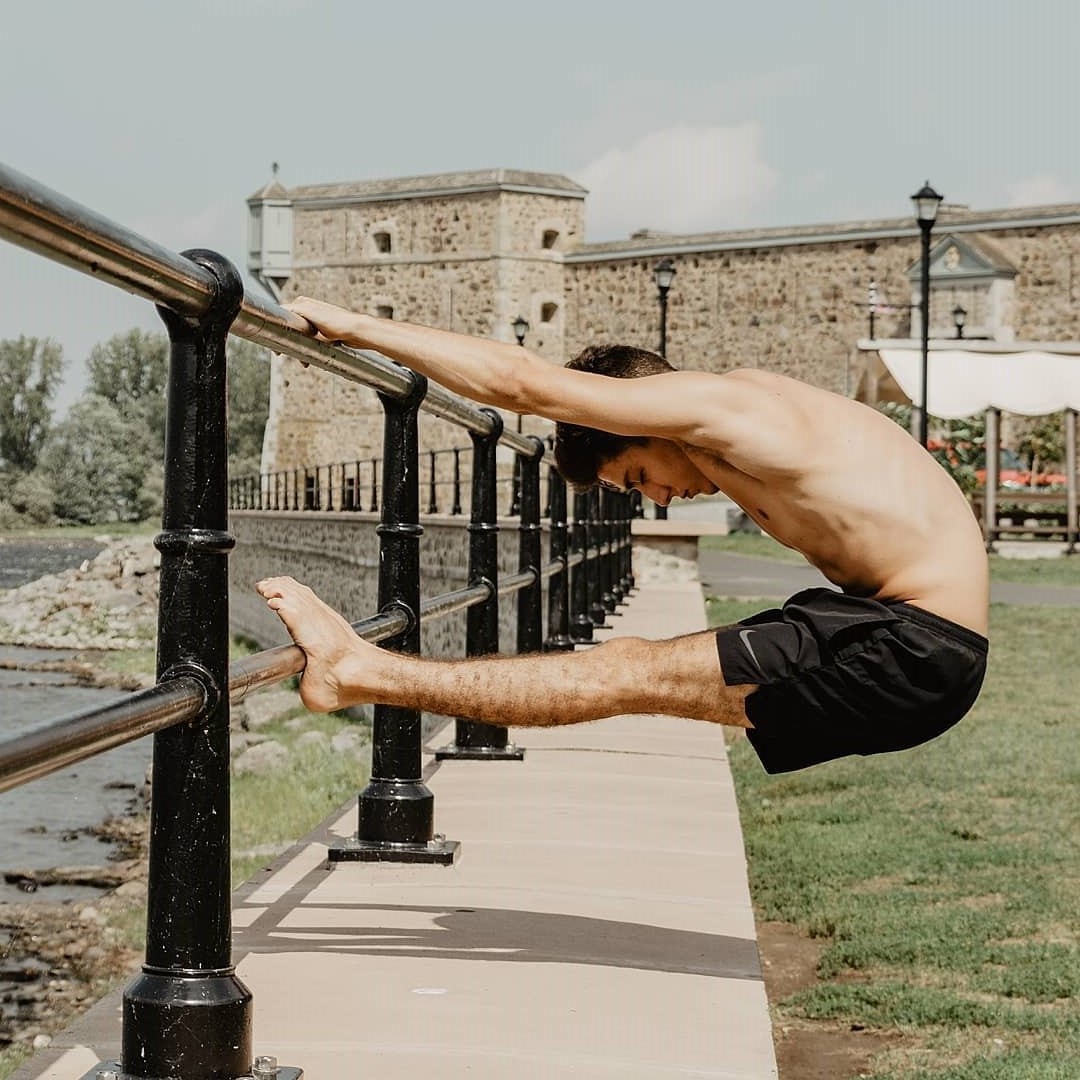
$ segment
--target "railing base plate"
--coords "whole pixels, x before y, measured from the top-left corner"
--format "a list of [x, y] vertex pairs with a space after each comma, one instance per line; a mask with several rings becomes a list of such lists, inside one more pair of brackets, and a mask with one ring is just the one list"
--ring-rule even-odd
[[[140, 1080], [131, 1074], [123, 1072], [119, 1063], [114, 1061], [102, 1061], [84, 1074], [81, 1080], [101, 1080], [102, 1074], [110, 1080]], [[277, 1066], [273, 1076], [273, 1080], [302, 1080], [304, 1074], [301, 1068], [286, 1066]], [[267, 1079], [272, 1074], [266, 1073], [254, 1074], [249, 1073], [234, 1080], [264, 1080], [264, 1075]]]
[[467, 760], [500, 761], [510, 760], [519, 761], [524, 759], [525, 749], [512, 744], [497, 748], [483, 747], [459, 746], [454, 743], [435, 750], [434, 756], [436, 760]]
[[361, 840], [354, 836], [347, 839], [341, 844], [330, 847], [327, 854], [329, 862], [383, 862], [424, 863], [444, 865], [452, 865], [459, 856], [460, 842], [436, 839], [423, 844], [383, 842]]

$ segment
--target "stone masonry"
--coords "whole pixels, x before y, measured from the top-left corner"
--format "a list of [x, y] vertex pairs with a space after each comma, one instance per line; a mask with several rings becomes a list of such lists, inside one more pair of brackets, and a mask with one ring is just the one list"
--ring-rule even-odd
[[[918, 299], [919, 232], [912, 218], [677, 236], [643, 231], [626, 240], [592, 244], [585, 242], [585, 190], [563, 176], [507, 170], [485, 171], [287, 189], [275, 182], [248, 200], [254, 216], [271, 202], [291, 213], [291, 257], [273, 271], [273, 285], [284, 299], [304, 293], [374, 314], [512, 341], [515, 315], [528, 319], [527, 347], [554, 363], [562, 363], [588, 344], [617, 341], [657, 348], [660, 307], [652, 273], [658, 260], [671, 257], [678, 272], [668, 297], [667, 356], [675, 365], [721, 372], [739, 366], [760, 367], [794, 376], [841, 393], [853, 393], [858, 375], [855, 343], [868, 336], [870, 282], [877, 286], [876, 338], [917, 336], [908, 307]], [[933, 232], [930, 336], [954, 337], [951, 309], [960, 304], [969, 312], [966, 334], [1000, 340], [1069, 341], [1080, 339], [1080, 204], [978, 212], [944, 204]], [[381, 411], [374, 393], [290, 360], [275, 359], [263, 471], [369, 458], [381, 454]], [[430, 416], [421, 423], [425, 449], [469, 444], [465, 434]], [[261, 253], [273, 239], [254, 231], [250, 267], [268, 277]], [[523, 430], [545, 434], [546, 423], [526, 417]]]

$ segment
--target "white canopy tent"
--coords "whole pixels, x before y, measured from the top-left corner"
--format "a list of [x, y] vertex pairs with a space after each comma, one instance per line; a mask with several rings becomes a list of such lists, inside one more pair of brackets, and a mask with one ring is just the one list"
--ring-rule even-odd
[[[1077, 538], [1077, 414], [1080, 409], [1080, 342], [1044, 343], [955, 340], [930, 342], [927, 366], [926, 405], [931, 416], [951, 420], [986, 413], [987, 481], [983, 503], [985, 532], [989, 543], [1009, 527], [1001, 528], [997, 519], [1001, 411], [1027, 415], [1042, 415], [1063, 411], [1065, 416], [1066, 470], [1067, 479], [1065, 532], [1071, 553]], [[917, 410], [923, 402], [921, 341], [905, 340], [861, 340], [858, 344], [855, 397], [870, 404], [888, 401], [911, 403]]]

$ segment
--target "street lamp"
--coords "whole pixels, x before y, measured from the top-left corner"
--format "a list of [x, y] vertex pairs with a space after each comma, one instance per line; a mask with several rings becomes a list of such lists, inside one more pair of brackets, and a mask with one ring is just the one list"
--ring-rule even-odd
[[658, 290], [660, 310], [660, 333], [659, 354], [666, 359], [667, 311], [667, 296], [677, 271], [671, 259], [664, 259], [654, 268], [654, 279]]
[[[660, 312], [660, 329], [659, 352], [660, 356], [666, 358], [667, 318], [667, 297], [675, 276], [676, 270], [671, 259], [665, 258], [655, 266], [653, 274], [658, 293]], [[656, 518], [662, 520], [668, 517], [667, 507], [657, 504], [655, 510]]]
[[964, 335], [963, 331], [966, 319], [966, 311], [962, 306], [958, 305], [952, 311], [953, 320], [956, 330], [956, 339], [963, 339]]
[[921, 234], [921, 396], [919, 422], [919, 441], [925, 447], [928, 441], [928, 403], [927, 399], [930, 292], [929, 258], [931, 233], [943, 196], [936, 192], [927, 181], [922, 188], [911, 196]]
[[[521, 462], [520, 455], [515, 451], [513, 466], [511, 504], [508, 512], [511, 517], [520, 513], [521, 479]], [[512, 322], [513, 332], [519, 347], [523, 347], [525, 338], [529, 328], [529, 323], [520, 313]], [[522, 434], [522, 414], [518, 412], [516, 426], [518, 434]]]

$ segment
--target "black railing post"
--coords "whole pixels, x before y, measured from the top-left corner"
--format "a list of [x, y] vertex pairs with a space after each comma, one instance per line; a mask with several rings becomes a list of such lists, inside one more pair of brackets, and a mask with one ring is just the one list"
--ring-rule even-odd
[[560, 569], [549, 579], [548, 592], [548, 636], [544, 644], [545, 651], [571, 651], [575, 646], [570, 634], [569, 583], [570, 576], [568, 566], [567, 491], [565, 482], [552, 466], [548, 473], [549, 561], [560, 563]]
[[369, 512], [377, 512], [379, 508], [377, 471], [377, 463], [376, 459], [372, 458], [370, 463], [371, 467], [371, 499], [369, 508]]
[[601, 497], [606, 506], [605, 513], [610, 547], [609, 558], [611, 591], [617, 607], [624, 602], [626, 593], [622, 573], [622, 561], [623, 549], [622, 522], [625, 499], [625, 494], [613, 492], [604, 492]]
[[460, 448], [454, 448], [453, 453], [453, 501], [451, 511], [451, 515], [461, 515], [462, 511], [461, 494], [460, 457]]
[[157, 680], [193, 675], [205, 686], [207, 705], [197, 720], [161, 731], [154, 736], [149, 862], [146, 963], [123, 994], [122, 1066], [125, 1077], [235, 1078], [248, 1073], [252, 1066], [251, 994], [236, 976], [231, 957], [230, 776], [228, 671], [229, 647], [227, 555], [235, 542], [227, 531], [226, 338], [244, 294], [237, 270], [215, 252], [189, 251], [184, 254], [217, 278], [216, 296], [204, 317], [183, 316], [159, 307], [171, 341], [162, 531], [154, 541], [161, 554]]
[[541, 575], [542, 555], [540, 488], [540, 467], [545, 448], [541, 439], [530, 436], [536, 447], [535, 456], [517, 455], [520, 462], [519, 480], [520, 486], [519, 571], [532, 571], [535, 576], [533, 583], [518, 592], [517, 653], [522, 654], [539, 652], [542, 647], [542, 597], [543, 583]]
[[630, 491], [618, 501], [622, 510], [622, 530], [621, 550], [622, 595], [628, 598], [634, 589], [634, 510], [636, 491]]
[[601, 489], [596, 491], [595, 495], [598, 541], [601, 553], [598, 560], [600, 600], [606, 615], [619, 615], [616, 609], [618, 600], [615, 584], [614, 553], [615, 547], [613, 523], [611, 519], [611, 500], [613, 493]]
[[507, 516], [515, 517], [521, 513], [521, 487], [522, 483], [521, 472], [521, 455], [515, 450], [512, 473], [511, 486], [511, 498]]
[[570, 578], [570, 595], [571, 605], [570, 636], [574, 642], [585, 642], [593, 640], [593, 623], [589, 615], [587, 528], [586, 521], [588, 513], [588, 494], [579, 492], [574, 495], [574, 518], [571, 535], [571, 549], [573, 554], [582, 556], [572, 568]]
[[[359, 797], [359, 825], [357, 835], [327, 851], [330, 861], [376, 861], [452, 863], [457, 855], [458, 843], [434, 840], [434, 796], [422, 779], [422, 748], [421, 713], [416, 709], [378, 704], [374, 706], [371, 780]], [[402, 399], [379, 394], [384, 409], [383, 506], [379, 534], [379, 611], [402, 609], [408, 617], [408, 628], [383, 646], [416, 656], [420, 651], [420, 538], [424, 530], [418, 521], [420, 500], [418, 412], [427, 390], [427, 379], [414, 373], [412, 391]]]
[[[486, 435], [470, 432], [474, 446], [471, 493], [469, 564], [469, 584], [486, 586], [488, 598], [467, 608], [466, 651], [469, 657], [497, 654], [499, 648], [498, 527], [496, 448], [504, 425], [501, 415], [492, 409], [482, 408], [492, 421], [492, 431]], [[436, 759], [521, 760], [524, 752], [509, 742], [507, 727], [485, 724], [459, 717], [455, 723], [455, 742], [436, 751]]]
[[586, 494], [586, 513], [587, 519], [586, 540], [588, 596], [589, 595], [588, 614], [594, 626], [598, 628], [606, 628], [606, 611], [602, 596], [601, 576], [603, 572], [602, 543], [601, 526], [599, 519], [599, 489], [593, 488]]
[[438, 512], [436, 487], [436, 452], [432, 449], [429, 453], [429, 463], [430, 467], [429, 478], [429, 497], [427, 509], [427, 514], [435, 514]]

